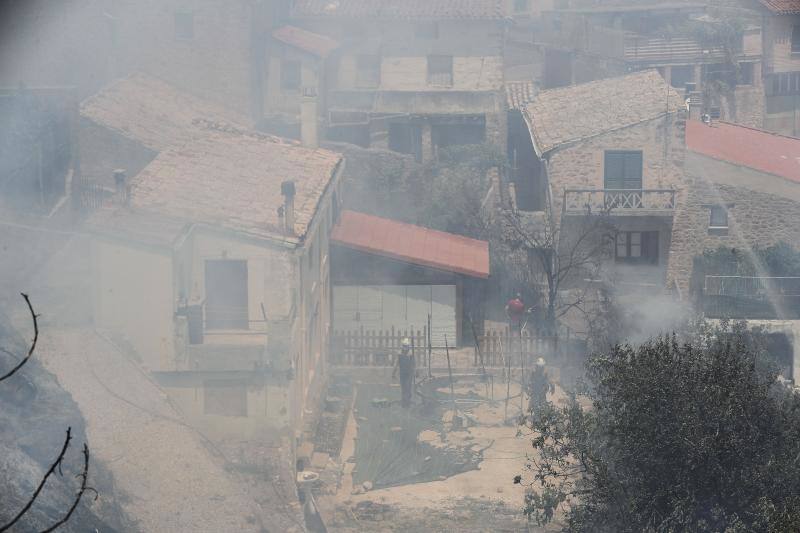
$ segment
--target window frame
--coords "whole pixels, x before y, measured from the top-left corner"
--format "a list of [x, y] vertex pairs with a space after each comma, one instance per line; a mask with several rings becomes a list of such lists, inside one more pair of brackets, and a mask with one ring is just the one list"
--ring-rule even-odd
[[[658, 266], [660, 263], [660, 235], [658, 231], [650, 230], [645, 231], [622, 231], [618, 232], [614, 241], [614, 263], [623, 264], [645, 265]], [[620, 247], [624, 248], [623, 253], [620, 253]]]
[[728, 207], [724, 205], [718, 204], [709, 206], [709, 223], [708, 227], [709, 231], [727, 231], [729, 228], [729, 220]]
[[[429, 85], [447, 87], [452, 87], [454, 84], [454, 57], [451, 55], [432, 54], [427, 56], [427, 80]], [[438, 79], [440, 76], [442, 79]]]

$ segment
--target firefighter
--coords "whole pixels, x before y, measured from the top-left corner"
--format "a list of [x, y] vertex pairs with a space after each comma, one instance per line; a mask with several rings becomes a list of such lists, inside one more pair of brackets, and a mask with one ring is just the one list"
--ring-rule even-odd
[[547, 400], [547, 394], [554, 392], [554, 386], [549, 380], [545, 369], [546, 363], [544, 359], [539, 357], [536, 362], [534, 369], [531, 375], [528, 387], [529, 401], [528, 410], [530, 412], [544, 405]]
[[401, 391], [401, 406], [405, 408], [409, 407], [411, 403], [412, 394], [415, 369], [414, 355], [411, 349], [411, 343], [408, 338], [404, 338], [401, 343], [401, 350], [397, 358], [392, 377], [394, 380], [399, 370]]

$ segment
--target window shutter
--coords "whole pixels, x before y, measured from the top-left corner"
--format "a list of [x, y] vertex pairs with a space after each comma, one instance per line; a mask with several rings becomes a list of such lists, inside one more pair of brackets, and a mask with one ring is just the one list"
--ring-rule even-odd
[[642, 189], [642, 152], [630, 152], [625, 154], [624, 155], [624, 179], [623, 181], [624, 189]]
[[604, 182], [604, 188], [609, 189], [620, 189], [624, 188], [624, 182], [623, 178], [624, 174], [624, 158], [623, 154], [615, 152], [606, 152], [605, 155]]

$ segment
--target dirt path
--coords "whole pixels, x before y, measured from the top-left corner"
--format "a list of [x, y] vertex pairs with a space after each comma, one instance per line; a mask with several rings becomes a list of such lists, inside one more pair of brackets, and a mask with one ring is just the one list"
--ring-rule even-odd
[[121, 505], [144, 532], [192, 531], [197, 532], [249, 531], [272, 531], [276, 522], [266, 523], [264, 511], [237, 477], [223, 468], [223, 460], [213, 455], [194, 430], [160, 417], [178, 418], [161, 391], [111, 346], [90, 330], [43, 330], [38, 356], [77, 402], [87, 422], [87, 432], [92, 453], [110, 469], [122, 498]]

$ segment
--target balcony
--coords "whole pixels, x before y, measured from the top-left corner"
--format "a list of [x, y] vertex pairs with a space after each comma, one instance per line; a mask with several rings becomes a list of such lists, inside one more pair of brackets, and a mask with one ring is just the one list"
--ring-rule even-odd
[[725, 60], [725, 51], [720, 47], [708, 49], [704, 48], [694, 39], [687, 37], [675, 37], [667, 38], [633, 34], [626, 34], [624, 40], [624, 60], [641, 65], [668, 64], [692, 64], [697, 62], [720, 61]]
[[782, 319], [793, 320], [800, 319], [800, 277], [757, 277], [735, 276], [706, 276], [703, 289], [702, 306], [705, 315], [710, 318], [753, 319], [767, 320]]
[[675, 208], [676, 189], [568, 189], [564, 191], [563, 206], [563, 214], [570, 215], [578, 215], [607, 213], [615, 216], [624, 215], [651, 216], [672, 216]]

